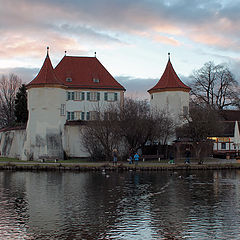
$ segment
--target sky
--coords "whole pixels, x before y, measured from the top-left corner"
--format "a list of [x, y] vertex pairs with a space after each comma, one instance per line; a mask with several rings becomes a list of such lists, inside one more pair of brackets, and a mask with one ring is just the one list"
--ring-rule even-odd
[[50, 56], [54, 68], [61, 59], [66, 51], [68, 56], [94, 56], [95, 51], [97, 57], [105, 67], [126, 89], [126, 96], [135, 97], [142, 99], [149, 98], [147, 90], [154, 86], [160, 78], [166, 66], [169, 52], [171, 53], [171, 62], [176, 72], [183, 82], [187, 84], [191, 82], [189, 77], [193, 71], [199, 69], [208, 61], [213, 61], [217, 64], [226, 63], [239, 81], [240, 75], [240, 0], [40, 0], [0, 0], [0, 75], [4, 74], [15, 73], [25, 82], [29, 82], [35, 77], [42, 65], [46, 55], [46, 47], [50, 47]]

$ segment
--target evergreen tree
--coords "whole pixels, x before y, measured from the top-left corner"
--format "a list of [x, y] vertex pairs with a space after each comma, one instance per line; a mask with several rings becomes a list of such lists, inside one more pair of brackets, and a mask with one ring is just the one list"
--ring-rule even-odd
[[28, 119], [27, 101], [27, 95], [26, 88], [25, 84], [22, 84], [22, 85], [19, 89], [16, 95], [15, 102], [15, 112], [16, 122], [19, 123], [26, 123]]

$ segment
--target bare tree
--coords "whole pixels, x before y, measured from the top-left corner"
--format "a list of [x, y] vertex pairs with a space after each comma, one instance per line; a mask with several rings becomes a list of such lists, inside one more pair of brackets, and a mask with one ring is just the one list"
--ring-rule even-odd
[[154, 127], [153, 136], [154, 140], [159, 142], [162, 145], [167, 145], [170, 138], [175, 134], [175, 130], [176, 126], [173, 120], [173, 119], [168, 116], [167, 112], [163, 111], [159, 111], [161, 112], [154, 112], [153, 116], [154, 122]]
[[149, 105], [147, 101], [141, 101], [130, 99], [125, 99], [124, 105], [121, 109], [119, 117], [119, 120], [121, 135], [127, 144], [129, 149], [137, 150], [137, 149], [142, 147], [147, 141], [153, 139], [154, 127], [154, 119], [150, 113], [150, 109]]
[[167, 116], [163, 114], [153, 115], [150, 111], [149, 103], [146, 101], [141, 101], [130, 99], [125, 99], [124, 105], [113, 105], [111, 106], [103, 112], [99, 111], [95, 120], [87, 122], [82, 131], [82, 143], [93, 158], [101, 159], [110, 159], [114, 148], [117, 148], [122, 156], [129, 154], [130, 151], [135, 151], [140, 148], [142, 148], [149, 140], [150, 142], [157, 140], [166, 143], [168, 137], [172, 129], [171, 120], [167, 118]]
[[191, 88], [192, 99], [195, 103], [202, 104], [206, 106], [210, 106], [217, 109], [221, 109], [225, 108], [229, 106], [237, 107], [240, 101], [240, 97], [238, 87], [238, 83], [235, 79], [229, 68], [223, 65], [216, 65], [212, 62], [206, 62], [203, 67], [196, 71], [194, 71], [191, 77], [193, 81]]
[[119, 133], [120, 133], [116, 110], [116, 107], [106, 109], [104, 112], [96, 111], [96, 116], [94, 120], [86, 122], [85, 126], [83, 127], [82, 134], [82, 143], [85, 148], [90, 154], [93, 159], [101, 160], [110, 160], [112, 155], [113, 148], [118, 148], [119, 142], [121, 141]]
[[0, 80], [0, 126], [9, 126], [13, 124], [14, 124], [15, 118], [14, 112], [15, 102], [15, 98], [18, 90], [21, 85], [21, 79], [17, 76], [13, 74], [8, 75], [10, 76], [3, 75]]
[[196, 156], [199, 160], [200, 156], [200, 152], [202, 151], [202, 147], [204, 147], [206, 142], [208, 141], [208, 137], [211, 136], [217, 135], [221, 132], [223, 128], [218, 113], [218, 111], [211, 108], [210, 107], [206, 108], [198, 106], [190, 107], [190, 111], [188, 116], [187, 114], [185, 117], [187, 123], [182, 127], [179, 129], [180, 135], [191, 138], [193, 144], [193, 148], [195, 149]]

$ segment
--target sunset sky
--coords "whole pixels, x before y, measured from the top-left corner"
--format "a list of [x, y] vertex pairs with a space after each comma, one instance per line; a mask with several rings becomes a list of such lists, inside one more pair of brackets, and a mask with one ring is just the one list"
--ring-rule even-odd
[[0, 0], [0, 74], [14, 73], [21, 77], [24, 81], [28, 82], [34, 78], [42, 64], [46, 55], [46, 47], [50, 46], [50, 55], [54, 68], [64, 55], [64, 50], [71, 56], [94, 56], [94, 52], [97, 52], [97, 57], [107, 69], [127, 90], [127, 95], [142, 98], [148, 98], [147, 90], [155, 85], [164, 71], [168, 58], [167, 53], [171, 52], [171, 61], [176, 72], [186, 84], [189, 80], [189, 76], [194, 69], [199, 69], [206, 61], [213, 61], [217, 63], [227, 63], [239, 82], [240, 74], [240, 0], [234, 0], [67, 0]]

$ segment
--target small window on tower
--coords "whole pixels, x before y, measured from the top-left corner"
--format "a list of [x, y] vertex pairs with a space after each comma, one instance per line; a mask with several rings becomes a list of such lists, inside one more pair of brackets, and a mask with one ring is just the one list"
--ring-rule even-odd
[[93, 82], [95, 83], [99, 83], [101, 81], [97, 78], [93, 78]]
[[71, 77], [67, 77], [66, 80], [68, 82], [72, 82], [72, 78]]

